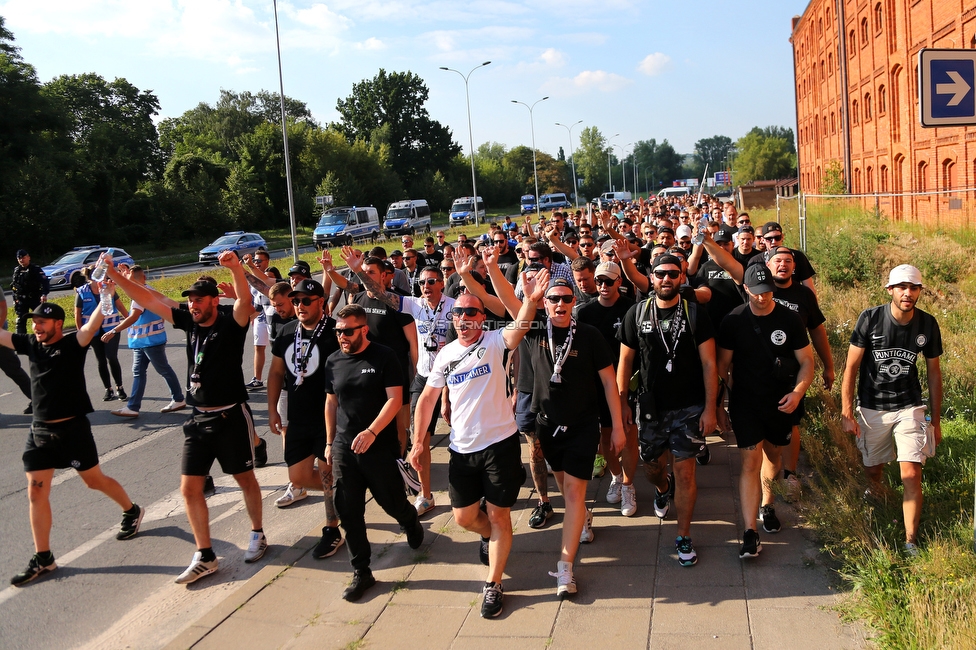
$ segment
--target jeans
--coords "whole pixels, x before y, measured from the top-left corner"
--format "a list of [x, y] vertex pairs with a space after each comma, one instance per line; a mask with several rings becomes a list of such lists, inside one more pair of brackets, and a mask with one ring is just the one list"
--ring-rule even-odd
[[131, 350], [133, 354], [133, 364], [132, 368], [133, 384], [127, 407], [131, 410], [139, 412], [146, 385], [146, 373], [148, 364], [151, 363], [154, 368], [166, 382], [171, 394], [172, 400], [176, 402], [184, 402], [184, 395], [178, 377], [167, 360], [165, 344], [142, 348], [135, 348]]

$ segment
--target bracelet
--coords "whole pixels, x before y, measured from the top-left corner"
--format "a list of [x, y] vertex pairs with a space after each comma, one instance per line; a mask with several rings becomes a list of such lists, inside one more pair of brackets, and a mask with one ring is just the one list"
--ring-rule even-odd
[[369, 428], [365, 429], [374, 436], [375, 439], [377, 436], [375, 432], [373, 432], [371, 428]]

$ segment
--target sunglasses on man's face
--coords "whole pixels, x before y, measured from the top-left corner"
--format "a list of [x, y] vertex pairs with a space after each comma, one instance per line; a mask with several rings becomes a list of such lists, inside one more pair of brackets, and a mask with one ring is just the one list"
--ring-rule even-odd
[[414, 255], [410, 255], [403, 258], [406, 260], [416, 260], [418, 256]]
[[419, 284], [424, 285], [431, 286], [435, 284], [439, 281], [437, 278], [426, 278], [428, 279], [423, 279], [419, 280]]
[[747, 224], [751, 224], [751, 221], [748, 219], [739, 219], [737, 222], [737, 224], [742, 225]]
[[474, 307], [453, 307], [450, 312], [455, 316], [459, 317], [461, 316], [474, 317], [480, 314], [484, 313], [484, 311], [478, 308]]
[[343, 328], [335, 327], [335, 333], [337, 337], [344, 336], [351, 336], [355, 331], [360, 329], [366, 325], [359, 325], [353, 327], [347, 328]]
[[596, 284], [601, 285], [610, 286], [614, 284], [617, 280], [604, 277], [599, 277], [595, 279]]
[[583, 247], [589, 248], [594, 246], [594, 242], [580, 242], [579, 246], [582, 248]]
[[456, 267], [452, 266], [442, 266], [439, 268], [443, 271], [454, 271]]
[[309, 306], [315, 302], [318, 298], [310, 297], [296, 298], [291, 299], [291, 303], [296, 307], [300, 305]]
[[531, 263], [541, 263], [543, 259], [544, 258], [538, 257], [526, 257], [527, 261]]
[[673, 280], [678, 279], [680, 275], [680, 271], [676, 270], [654, 270], [653, 273], [656, 278], [662, 280], [665, 278], [669, 278]]
[[782, 240], [784, 236], [780, 235], [768, 235], [763, 237], [764, 240], [768, 242], [777, 242]]
[[554, 305], [559, 303], [560, 301], [565, 304], [570, 304], [575, 300], [575, 296], [571, 294], [561, 294], [557, 295], [547, 295], [546, 298], [547, 302]]
[[496, 239], [498, 240], [493, 240], [493, 244], [497, 246], [499, 245], [503, 245], [508, 242], [506, 241], [508, 240], [500, 239]]

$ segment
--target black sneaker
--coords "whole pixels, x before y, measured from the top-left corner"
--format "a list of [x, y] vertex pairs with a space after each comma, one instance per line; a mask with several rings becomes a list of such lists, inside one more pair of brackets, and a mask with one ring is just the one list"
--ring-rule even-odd
[[749, 529], [744, 532], [743, 544], [740, 549], [739, 555], [740, 559], [753, 557], [757, 557], [762, 549], [758, 534], [754, 529]]
[[119, 531], [116, 536], [116, 540], [124, 540], [132, 538], [138, 533], [141, 522], [145, 514], [145, 510], [141, 508], [137, 505], [133, 504], [134, 515], [127, 512], [123, 512], [123, 517]]
[[255, 377], [249, 382], [245, 384], [246, 389], [250, 391], [258, 390], [263, 389], [264, 385], [263, 381], [259, 380]]
[[267, 444], [266, 440], [262, 438], [259, 438], [259, 443], [255, 446], [254, 453], [255, 460], [253, 465], [257, 468], [261, 468], [266, 466], [268, 461]]
[[675, 482], [673, 474], [668, 474], [669, 488], [662, 493], [655, 488], [656, 494], [653, 505], [656, 516], [662, 519], [666, 517], [669, 511], [671, 498], [674, 492]]
[[548, 519], [552, 517], [554, 513], [550, 502], [541, 502], [536, 507], [530, 516], [528, 523], [530, 528], [539, 529], [544, 527]]
[[343, 544], [344, 542], [338, 527], [331, 527], [327, 526], [322, 528], [322, 537], [320, 541], [312, 551], [313, 558], [318, 559], [323, 559], [334, 555]]
[[489, 582], [484, 585], [483, 592], [483, 602], [480, 615], [484, 618], [494, 618], [501, 614], [503, 607], [503, 589], [500, 583]]
[[698, 465], [703, 466], [707, 465], [710, 461], [710, 450], [707, 444], [703, 445], [703, 449], [697, 457], [696, 461]]
[[479, 545], [479, 559], [485, 566], [489, 566], [490, 562], [489, 553], [489, 545], [490, 537], [481, 537]]
[[116, 398], [121, 401], [127, 401], [128, 397], [123, 387], [120, 386], [116, 388]]
[[26, 569], [14, 576], [11, 580], [11, 585], [18, 587], [25, 585], [40, 577], [57, 569], [57, 566], [52, 557], [51, 562], [46, 565], [42, 564], [37, 554], [32, 557]]
[[369, 568], [355, 570], [351, 583], [344, 591], [342, 595], [343, 599], [350, 602], [354, 602], [359, 600], [367, 589], [376, 584], [376, 581]]
[[107, 388], [102, 399], [106, 402], [115, 400], [115, 394], [111, 388]]
[[215, 494], [216, 490], [214, 480], [210, 474], [205, 477], [204, 488], [204, 494]]
[[759, 519], [762, 523], [763, 529], [766, 532], [771, 534], [779, 532], [781, 529], [781, 524], [772, 506], [761, 506], [759, 514]]

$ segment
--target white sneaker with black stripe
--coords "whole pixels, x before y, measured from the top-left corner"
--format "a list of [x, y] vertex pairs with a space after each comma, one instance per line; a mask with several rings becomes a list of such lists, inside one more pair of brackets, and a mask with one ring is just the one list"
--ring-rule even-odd
[[190, 584], [201, 578], [214, 573], [218, 570], [218, 562], [217, 558], [210, 562], [206, 562], [202, 561], [202, 553], [198, 551], [194, 553], [192, 561], [186, 570], [179, 575], [175, 582], [178, 584]]

